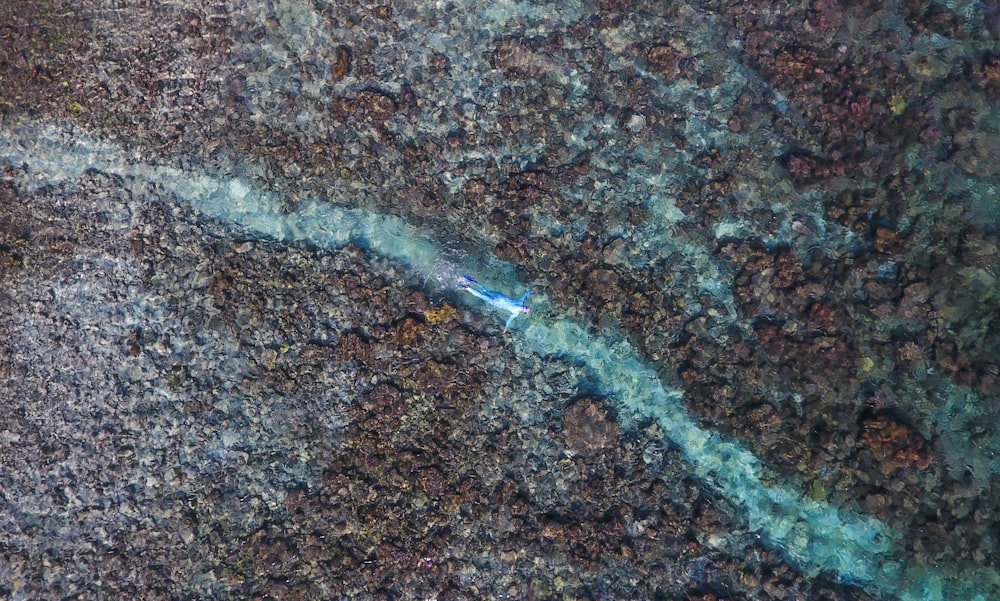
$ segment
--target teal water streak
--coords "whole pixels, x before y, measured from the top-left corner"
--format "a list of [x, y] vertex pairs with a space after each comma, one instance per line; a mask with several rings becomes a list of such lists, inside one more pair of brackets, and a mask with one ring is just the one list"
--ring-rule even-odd
[[736, 443], [721, 439], [718, 434], [699, 427], [683, 407], [681, 392], [664, 388], [654, 370], [643, 362], [633, 348], [624, 342], [595, 338], [577, 324], [562, 319], [548, 323], [534, 320], [526, 327], [524, 344], [536, 352], [563, 357], [582, 363], [604, 388], [604, 392], [617, 400], [623, 408], [655, 419], [667, 438], [678, 447], [698, 477], [744, 510], [751, 529], [766, 537], [792, 563], [812, 576], [821, 571], [831, 571], [847, 582], [871, 584], [885, 578], [880, 567], [891, 546], [891, 533], [877, 520], [805, 498], [796, 490], [780, 486], [765, 486], [760, 475], [762, 467], [756, 457]]
[[[1000, 592], [1000, 576], [989, 570], [936, 572], [897, 561], [899, 536], [877, 519], [808, 499], [801, 492], [786, 486], [764, 484], [761, 462], [743, 447], [699, 426], [684, 409], [682, 392], [665, 388], [656, 373], [620, 335], [596, 336], [579, 324], [557, 317], [550, 306], [546, 316], [533, 315], [516, 342], [522, 349], [584, 365], [603, 392], [615, 400], [622, 409], [655, 419], [668, 439], [677, 446], [699, 478], [742, 510], [751, 529], [795, 566], [810, 576], [824, 571], [841, 581], [858, 585], [874, 595], [911, 600], [967, 599], [985, 601], [982, 591]], [[14, 181], [24, 189], [74, 181], [91, 168], [125, 178], [148, 196], [149, 184], [190, 204], [205, 217], [234, 225], [254, 235], [290, 242], [305, 242], [329, 249], [352, 243], [403, 264], [415, 275], [426, 277], [443, 267], [458, 274], [471, 266], [450, 263], [441, 248], [401, 219], [315, 201], [290, 209], [267, 191], [257, 190], [240, 178], [215, 178], [174, 168], [139, 164], [115, 147], [80, 134], [42, 125], [0, 133], [0, 163], [25, 169]], [[510, 290], [512, 266], [497, 262], [483, 275], [484, 281], [504, 282]]]

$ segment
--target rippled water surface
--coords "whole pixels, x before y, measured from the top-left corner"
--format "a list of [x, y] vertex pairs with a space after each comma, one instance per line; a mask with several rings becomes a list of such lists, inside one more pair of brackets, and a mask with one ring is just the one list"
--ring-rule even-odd
[[1000, 385], [1000, 47], [1000, 9], [993, 2], [558, 2], [346, 3], [303, 1], [148, 2], [9, 2], [0, 7], [0, 345], [0, 596], [5, 598], [282, 599], [1000, 599], [997, 561]]

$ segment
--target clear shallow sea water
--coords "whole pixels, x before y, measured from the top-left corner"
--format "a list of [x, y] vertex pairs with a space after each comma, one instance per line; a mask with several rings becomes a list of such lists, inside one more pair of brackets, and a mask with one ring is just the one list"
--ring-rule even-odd
[[[5, 572], [11, 597], [122, 591], [121, 574], [141, 571], [154, 591], [173, 598], [301, 595], [337, 598], [461, 596], [605, 598], [729, 594], [745, 598], [996, 598], [995, 543], [997, 286], [995, 72], [988, 7], [859, 7], [823, 4], [782, 11], [722, 5], [356, 5], [280, 2], [214, 7], [87, 7], [63, 13], [26, 12], [6, 34], [15, 55], [4, 72], [25, 91], [5, 96], [0, 154], [5, 170], [5, 306], [8, 482], [22, 500], [12, 504]], [[503, 318], [454, 286], [465, 273], [514, 297], [535, 286], [531, 312], [502, 335]], [[171, 577], [155, 566], [169, 560], [183, 567]], [[125, 542], [130, 531], [144, 532], [148, 545]]]

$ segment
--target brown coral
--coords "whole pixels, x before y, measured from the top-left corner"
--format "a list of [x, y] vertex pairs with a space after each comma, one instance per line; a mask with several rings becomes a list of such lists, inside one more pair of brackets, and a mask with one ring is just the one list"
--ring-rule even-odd
[[567, 446], [575, 452], [580, 453], [588, 453], [614, 447], [620, 434], [620, 430], [618, 426], [600, 403], [592, 399], [588, 398], [575, 403], [566, 410], [563, 423], [563, 437]]
[[860, 442], [872, 455], [885, 475], [890, 475], [900, 470], [912, 468], [926, 469], [934, 460], [923, 437], [905, 424], [886, 413], [874, 415], [863, 421]]

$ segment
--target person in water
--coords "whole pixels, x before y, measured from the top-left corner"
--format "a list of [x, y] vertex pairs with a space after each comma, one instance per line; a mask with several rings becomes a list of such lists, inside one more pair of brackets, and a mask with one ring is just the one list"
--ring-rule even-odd
[[508, 330], [515, 318], [522, 314], [528, 314], [531, 310], [524, 304], [528, 296], [533, 293], [534, 289], [527, 291], [519, 299], [513, 299], [497, 291], [487, 289], [470, 276], [465, 275], [464, 280], [458, 284], [458, 289], [466, 291], [493, 306], [511, 313], [505, 324], [504, 333]]

